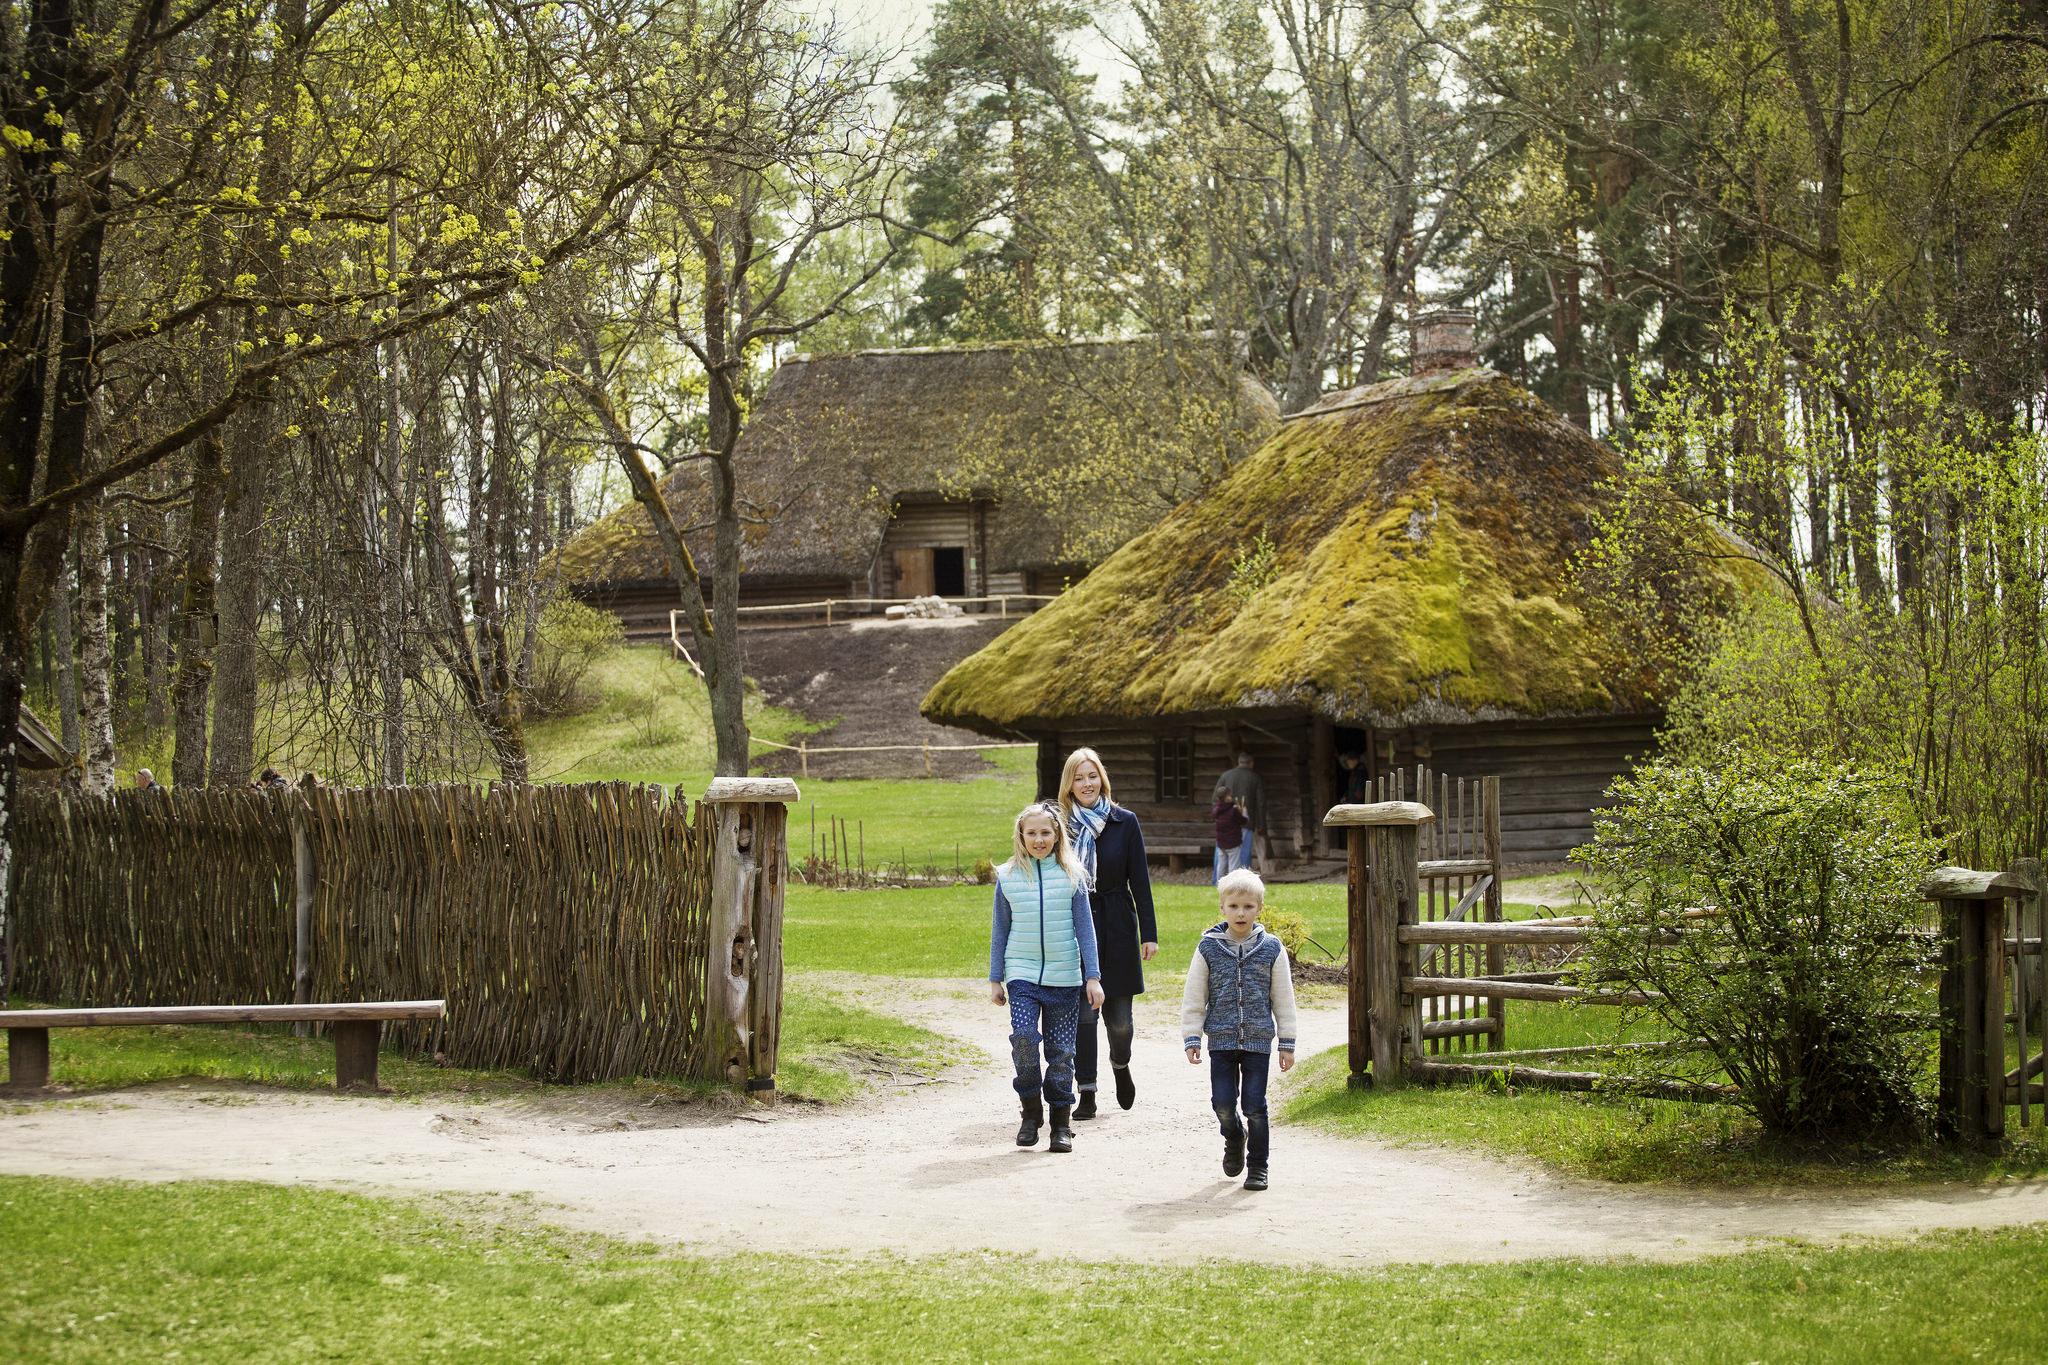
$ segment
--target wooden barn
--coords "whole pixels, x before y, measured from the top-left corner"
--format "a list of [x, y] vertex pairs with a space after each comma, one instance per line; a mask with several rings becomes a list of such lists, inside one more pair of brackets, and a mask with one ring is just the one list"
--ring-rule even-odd
[[[1071, 527], [1056, 527], [1031, 506], [964, 483], [962, 467], [1004, 467], [1025, 454], [1055, 459], [1072, 434], [1073, 414], [1046, 394], [1073, 392], [1113, 372], [1130, 388], [1161, 388], [1128, 382], [1161, 361], [1152, 342], [1128, 341], [885, 350], [790, 358], [769, 378], [735, 453], [740, 490], [751, 518], [743, 554], [741, 605], [760, 606], [844, 598], [895, 599], [927, 595], [970, 599], [1012, 594], [1056, 594], [1092, 567], [1075, 549]], [[643, 509], [629, 501], [567, 542], [558, 559], [569, 583], [582, 599], [618, 613], [631, 639], [665, 638], [676, 595]], [[1245, 451], [1257, 445], [1278, 417], [1270, 395], [1247, 379], [1240, 385]], [[694, 467], [684, 466], [665, 489], [679, 512], [705, 503]]]
[[1082, 744], [1101, 750], [1118, 798], [1141, 815], [1153, 853], [1205, 854], [1212, 787], [1237, 752], [1250, 751], [1263, 780], [1275, 856], [1306, 862], [1341, 854], [1320, 816], [1344, 797], [1350, 755], [1369, 775], [1422, 763], [1449, 777], [1497, 775], [1502, 779], [1503, 849], [1510, 862], [1551, 862], [1587, 838], [1607, 783], [1652, 747], [1661, 701], [1618, 637], [1620, 628], [1573, 598], [1570, 562], [1590, 541], [1592, 513], [1618, 463], [1613, 453], [1518, 387], [1453, 350], [1452, 365], [1331, 396], [1295, 417], [1218, 485], [1106, 559], [1078, 588], [955, 667], [930, 692], [921, 709], [934, 722], [1039, 740], [1041, 786], [1050, 791], [1065, 753]]

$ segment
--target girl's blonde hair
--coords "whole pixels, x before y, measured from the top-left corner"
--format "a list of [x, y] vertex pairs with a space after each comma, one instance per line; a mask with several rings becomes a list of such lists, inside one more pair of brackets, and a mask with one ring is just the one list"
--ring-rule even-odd
[[1101, 794], [1103, 799], [1113, 801], [1110, 779], [1098, 753], [1093, 748], [1083, 747], [1075, 750], [1065, 759], [1057, 791], [1057, 803], [1064, 822], [1072, 817], [1072, 785], [1077, 768], [1083, 761], [1092, 762], [1095, 766], [1101, 781]]
[[1078, 889], [1087, 887], [1086, 874], [1073, 853], [1062, 814], [1058, 806], [1050, 801], [1033, 802], [1018, 813], [1013, 826], [1013, 855], [1003, 866], [1018, 870], [1034, 861], [1026, 848], [1022, 826], [1028, 818], [1041, 817], [1051, 821], [1057, 840], [1052, 856]]

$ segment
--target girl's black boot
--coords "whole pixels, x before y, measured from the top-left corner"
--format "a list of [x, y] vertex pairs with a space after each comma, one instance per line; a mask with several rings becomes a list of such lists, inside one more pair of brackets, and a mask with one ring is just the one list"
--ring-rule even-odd
[[1096, 1101], [1096, 1092], [1091, 1089], [1080, 1092], [1078, 1104], [1073, 1112], [1073, 1118], [1077, 1121], [1093, 1120], [1097, 1116]]
[[1038, 1140], [1039, 1131], [1044, 1119], [1042, 1100], [1036, 1095], [1021, 1097], [1022, 1122], [1016, 1136], [1016, 1144], [1021, 1147], [1034, 1147]]
[[1055, 1153], [1070, 1153], [1073, 1149], [1073, 1141], [1074, 1135], [1070, 1125], [1071, 1110], [1069, 1106], [1053, 1105], [1051, 1112], [1051, 1130], [1049, 1150]]

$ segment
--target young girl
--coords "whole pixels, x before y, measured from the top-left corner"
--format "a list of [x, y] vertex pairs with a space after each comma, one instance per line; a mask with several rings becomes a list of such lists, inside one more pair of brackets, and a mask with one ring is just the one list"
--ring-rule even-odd
[[[1052, 1108], [1050, 1151], [1071, 1153], [1074, 1052], [1078, 1018], [1084, 993], [1090, 1008], [1099, 1008], [1103, 997], [1093, 922], [1084, 873], [1071, 852], [1057, 806], [1038, 802], [1025, 808], [1014, 821], [1012, 857], [996, 869], [990, 971], [992, 1002], [1010, 1005], [1015, 1086], [1021, 1100], [1022, 1122], [1015, 1141], [1021, 1147], [1035, 1146], [1044, 1116], [1040, 1093]], [[1045, 1057], [1042, 1078], [1039, 1057], [1041, 1041]]]

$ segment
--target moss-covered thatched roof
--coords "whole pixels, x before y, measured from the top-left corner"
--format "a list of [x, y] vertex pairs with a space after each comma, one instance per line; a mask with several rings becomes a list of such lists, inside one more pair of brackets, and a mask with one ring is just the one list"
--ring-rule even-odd
[[[1155, 343], [1144, 340], [1070, 343], [1015, 343], [794, 357], [782, 363], [762, 391], [734, 454], [739, 491], [749, 513], [742, 571], [754, 582], [864, 577], [874, 562], [898, 499], [931, 499], [963, 493], [960, 474], [967, 452], [979, 452], [978, 467], [1023, 464], [1026, 456], [1056, 459], [1062, 438], [1050, 399], [1067, 386], [1089, 384], [1113, 373], [1126, 379], [1167, 363]], [[631, 501], [574, 536], [558, 553], [558, 562], [571, 585], [590, 587], [666, 577], [666, 564], [643, 509]], [[1068, 565], [1073, 528], [1057, 526], [1022, 499], [998, 499], [990, 528], [989, 567], [998, 572]], [[679, 520], [699, 521], [709, 502], [702, 467], [686, 464], [669, 477], [664, 490]], [[1269, 423], [1277, 413], [1269, 394], [1247, 380], [1242, 397], [1253, 422]]]
[[[1573, 599], [1570, 561], [1589, 541], [1602, 485], [1619, 471], [1616, 455], [1492, 370], [1472, 369], [1390, 382], [1334, 395], [1296, 417], [1213, 488], [1110, 556], [1075, 588], [948, 672], [921, 707], [931, 720], [996, 732], [1032, 729], [1065, 717], [1126, 718], [1296, 705], [1345, 722], [1389, 725], [1645, 711], [1658, 704], [1647, 677], [1631, 671], [1612, 626]], [[1233, 571], [1264, 536], [1273, 546], [1264, 575]]]

